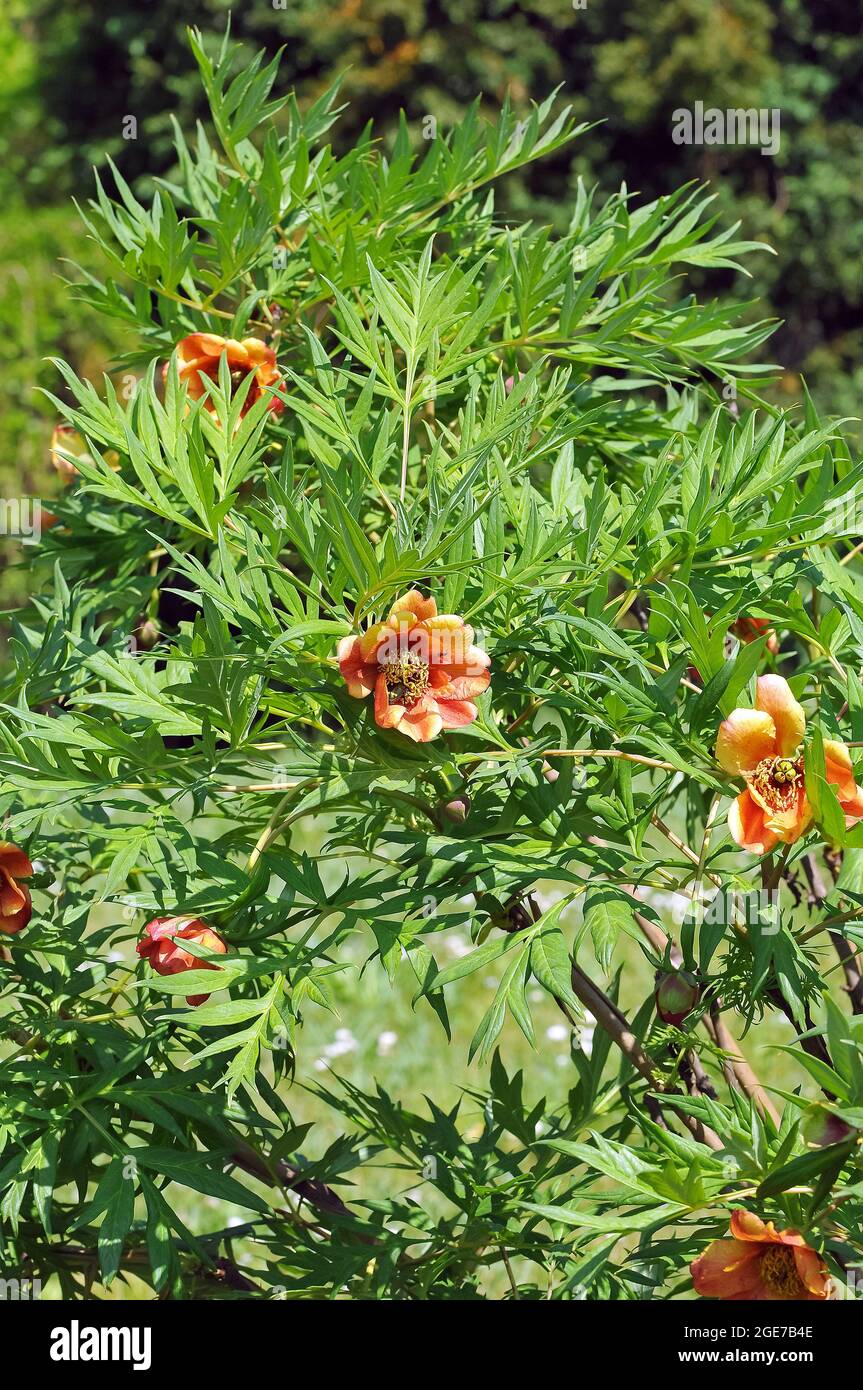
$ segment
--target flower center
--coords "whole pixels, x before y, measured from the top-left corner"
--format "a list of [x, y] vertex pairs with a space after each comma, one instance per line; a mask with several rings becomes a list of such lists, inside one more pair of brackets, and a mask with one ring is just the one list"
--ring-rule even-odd
[[411, 707], [421, 699], [429, 685], [429, 665], [414, 653], [408, 653], [403, 656], [381, 664], [388, 692], [389, 703]]
[[760, 1273], [763, 1284], [774, 1297], [780, 1299], [798, 1299], [804, 1292], [804, 1287], [798, 1273], [793, 1251], [786, 1246], [770, 1246], [762, 1256], [760, 1263]]
[[757, 765], [751, 779], [753, 785], [768, 806], [776, 810], [788, 810], [794, 803], [798, 793], [798, 785], [803, 775], [803, 760], [772, 756], [761, 760]]

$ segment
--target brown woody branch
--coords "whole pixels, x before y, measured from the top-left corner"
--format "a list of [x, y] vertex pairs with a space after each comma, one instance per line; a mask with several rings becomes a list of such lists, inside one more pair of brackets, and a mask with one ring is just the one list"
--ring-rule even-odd
[[[858, 955], [853, 945], [840, 931], [827, 929], [831, 942], [839, 958], [845, 977], [845, 987], [849, 997], [853, 1013], [857, 1015], [863, 1013], [863, 976]], [[807, 900], [810, 910], [821, 908], [828, 895], [828, 889], [813, 855], [809, 853], [803, 857], [803, 866], [809, 886], [809, 892]]]
[[[672, 1110], [697, 1141], [717, 1151], [725, 1146], [714, 1131], [694, 1117], [674, 1106], [673, 1097], [677, 1092], [663, 1081], [656, 1061], [644, 1049], [625, 1016], [613, 1002], [574, 962], [571, 971], [571, 987], [576, 996], [653, 1090], [663, 1096], [663, 1105]], [[541, 917], [541, 911], [533, 898], [528, 895], [529, 913], [521, 902], [514, 900], [508, 905], [509, 930], [520, 930]], [[664, 1125], [661, 1107], [654, 1096], [645, 1098], [645, 1107], [656, 1122]], [[571, 1024], [572, 1017], [564, 1001], [555, 995], [557, 1003]]]
[[[709, 1036], [716, 1046], [727, 1054], [723, 1067], [727, 1080], [752, 1100], [762, 1114], [767, 1115], [778, 1127], [779, 1115], [768, 1094], [751, 1066], [743, 1055], [739, 1045], [732, 1037], [721, 1016], [721, 1004], [714, 1000], [709, 1015], [703, 1016], [702, 1023]], [[641, 930], [659, 954], [663, 954], [669, 943], [666, 933], [657, 925], [636, 911], [634, 917]], [[672, 947], [671, 958], [679, 964], [680, 954], [676, 947]], [[695, 1061], [694, 1054], [690, 1054], [691, 1059]]]

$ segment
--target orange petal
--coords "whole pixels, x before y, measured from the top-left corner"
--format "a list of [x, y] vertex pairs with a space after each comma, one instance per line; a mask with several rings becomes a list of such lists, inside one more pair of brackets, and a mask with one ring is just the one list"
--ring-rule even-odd
[[[185, 369], [180, 373], [180, 380], [186, 380], [189, 397], [193, 400], [198, 400], [205, 395], [205, 389], [202, 378], [207, 373], [196, 367]], [[205, 403], [205, 409], [211, 413], [215, 413], [215, 407], [209, 396]]]
[[776, 731], [776, 745], [775, 752], [782, 756], [791, 756], [797, 751], [803, 740], [805, 721], [804, 711], [794, 697], [786, 680], [777, 674], [758, 677], [756, 693], [756, 709], [767, 712], [771, 717]]
[[755, 1214], [744, 1209], [734, 1209], [730, 1221], [730, 1232], [736, 1240], [763, 1243], [795, 1243], [794, 1239], [784, 1241], [782, 1236], [797, 1237], [797, 1233], [792, 1231], [778, 1233], [772, 1222], [765, 1222]]
[[441, 702], [437, 707], [443, 728], [453, 728], [466, 726], [471, 723], [477, 718], [478, 712], [476, 705], [469, 700], [449, 699]]
[[399, 615], [411, 613], [418, 619], [422, 620], [436, 616], [437, 606], [434, 598], [426, 598], [417, 590], [410, 590], [394, 602], [390, 615], [390, 621], [395, 621]]
[[374, 707], [375, 720], [379, 727], [386, 728], [397, 728], [407, 713], [405, 706], [397, 704], [391, 704], [389, 700], [389, 692], [384, 675], [380, 673], [377, 677], [374, 688], [375, 692]]
[[484, 692], [490, 684], [490, 677], [487, 671], [475, 676], [462, 675], [453, 677], [446, 667], [436, 667], [431, 672], [431, 688], [436, 700], [443, 702], [450, 701], [470, 700]]
[[427, 708], [422, 700], [418, 705], [407, 712], [397, 726], [399, 732], [405, 734], [415, 742], [428, 742], [434, 739], [441, 731], [445, 724], [437, 708]]
[[713, 1241], [692, 1263], [690, 1269], [695, 1290], [699, 1295], [724, 1299], [753, 1296], [753, 1291], [760, 1285], [759, 1268], [760, 1252], [750, 1244], [733, 1239]]
[[753, 801], [763, 812], [763, 823], [767, 832], [771, 833], [784, 843], [793, 843], [804, 834], [812, 820], [812, 812], [805, 794], [805, 788], [802, 783], [798, 785], [794, 801], [784, 810], [773, 807], [760, 791], [754, 779], [748, 782], [748, 792]]
[[385, 639], [396, 642], [396, 635], [391, 627], [384, 623], [378, 623], [374, 624], [361, 634], [358, 640], [363, 660], [368, 662], [372, 660], [378, 648]]
[[374, 665], [363, 662], [359, 638], [355, 636], [347, 636], [338, 643], [337, 654], [340, 672], [347, 685], [349, 694], [356, 698], [365, 698], [374, 687], [377, 669]]
[[26, 889], [11, 876], [7, 869], [0, 867], [0, 914], [5, 917], [11, 917], [18, 913], [26, 901]]
[[8, 872], [13, 878], [26, 878], [32, 876], [34, 871], [31, 862], [25, 853], [15, 845], [9, 842], [0, 842], [0, 866]]
[[842, 802], [842, 809], [846, 817], [846, 826], [850, 826], [854, 820], [863, 816], [863, 789], [857, 788], [854, 797], [849, 800]]
[[430, 665], [441, 665], [448, 666], [466, 664], [470, 651], [479, 651], [473, 645], [474, 630], [465, 624], [461, 618], [456, 615], [440, 615], [422, 622], [422, 629], [425, 636], [427, 654], [425, 658]]
[[31, 895], [27, 887], [12, 880], [5, 871], [0, 870], [0, 932], [11, 935], [21, 931], [29, 922], [32, 915]]
[[774, 755], [777, 750], [777, 740], [774, 722], [769, 713], [755, 709], [735, 709], [721, 725], [718, 732], [715, 755], [723, 769], [733, 775], [738, 775], [753, 771], [762, 759]]
[[765, 827], [767, 831], [774, 834], [782, 843], [793, 844], [807, 832], [812, 820], [811, 807], [802, 792], [798, 804], [787, 811], [774, 813], [765, 817]]
[[257, 367], [265, 366], [270, 368], [276, 364], [276, 355], [273, 349], [259, 339], [254, 337], [243, 339], [241, 345], [248, 361]]
[[243, 342], [232, 339], [225, 339], [219, 357], [223, 352], [227, 357], [229, 365], [237, 367], [247, 367], [251, 365], [248, 352]]
[[210, 358], [218, 358], [225, 349], [227, 340], [217, 335], [206, 333], [195, 333], [187, 336], [177, 344], [177, 350], [178, 358], [181, 363], [186, 363], [195, 359]]
[[840, 802], [853, 801], [857, 792], [850, 755], [844, 744], [833, 740], [824, 740], [824, 748], [827, 782], [836, 787]]
[[473, 674], [490, 666], [491, 660], [488, 654], [480, 648], [474, 645], [470, 645], [466, 653], [465, 658], [466, 674]]
[[741, 848], [760, 855], [770, 851], [779, 841], [779, 836], [767, 827], [764, 809], [756, 803], [747, 788], [729, 807], [728, 824], [732, 837]]
[[756, 1264], [755, 1270], [748, 1285], [742, 1286], [734, 1292], [726, 1295], [726, 1301], [774, 1301], [774, 1296], [762, 1280]]
[[458, 631], [470, 634], [472, 641], [473, 630], [470, 626], [465, 624], [464, 619], [458, 614], [435, 614], [423, 619], [423, 625], [429, 631]]
[[[227, 943], [216, 933], [207, 927], [197, 938], [200, 945], [215, 953], [222, 954], [227, 953]], [[198, 966], [217, 969], [218, 967], [209, 962], [198, 960]]]
[[812, 811], [805, 794], [805, 790], [802, 786], [798, 792], [797, 800], [788, 811], [775, 813], [765, 818], [766, 828], [776, 834], [783, 843], [789, 844], [794, 843], [806, 833], [812, 821]]
[[446, 669], [451, 677], [462, 676], [474, 676], [482, 674], [491, 666], [491, 660], [487, 653], [475, 645], [470, 645], [464, 654], [464, 659], [459, 662], [446, 663]]
[[815, 1251], [805, 1245], [793, 1251], [798, 1275], [811, 1299], [827, 1299], [831, 1291], [831, 1281], [827, 1267]]

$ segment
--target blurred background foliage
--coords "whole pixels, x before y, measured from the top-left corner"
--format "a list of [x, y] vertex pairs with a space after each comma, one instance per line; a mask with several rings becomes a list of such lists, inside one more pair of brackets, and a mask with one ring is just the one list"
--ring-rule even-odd
[[[846, 0], [672, 0], [631, 0], [625, 5], [576, 0], [338, 0], [234, 0], [232, 32], [250, 48], [285, 46], [282, 76], [308, 102], [346, 71], [342, 94], [349, 105], [335, 132], [336, 145], [347, 146], [369, 119], [384, 139], [404, 106], [417, 142], [430, 115], [444, 128], [453, 125], [480, 91], [495, 107], [508, 91], [519, 106], [561, 84], [579, 119], [603, 121], [574, 148], [511, 180], [506, 197], [513, 217], [566, 224], [578, 175], [608, 193], [621, 182], [651, 198], [693, 178], [709, 180], [724, 220], [742, 219], [744, 236], [768, 241], [778, 255], [755, 258], [753, 282], [733, 286], [731, 274], [709, 287], [767, 301], [758, 308], [783, 321], [767, 355], [782, 366], [773, 395], [783, 405], [799, 401], [803, 374], [823, 411], [856, 416], [863, 380], [860, 361], [863, 242], [863, 91], [859, 4]], [[0, 416], [0, 485], [5, 496], [53, 491], [47, 445], [53, 420], [33, 387], [56, 383], [46, 354], [65, 356], [85, 376], [101, 371], [123, 345], [121, 329], [75, 303], [63, 281], [62, 258], [99, 268], [68, 200], [90, 195], [93, 167], [109, 152], [139, 192], [171, 165], [170, 114], [188, 131], [201, 114], [201, 93], [183, 30], [193, 22], [214, 35], [224, 27], [230, 0], [189, 0], [179, 8], [168, 0], [78, 0], [70, 7], [47, 0], [6, 0], [0, 16], [0, 348], [3, 406]], [[781, 109], [781, 149], [774, 159], [751, 147], [682, 146], [671, 140], [672, 111], [700, 100], [707, 106]], [[124, 118], [137, 120], [136, 139], [124, 139]]]

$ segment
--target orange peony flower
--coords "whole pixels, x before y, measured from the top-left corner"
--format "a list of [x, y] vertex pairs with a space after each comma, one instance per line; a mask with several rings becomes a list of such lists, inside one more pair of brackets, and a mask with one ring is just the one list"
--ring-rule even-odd
[[[274, 350], [257, 338], [246, 338], [240, 341], [206, 333], [193, 333], [177, 343], [177, 354], [180, 379], [187, 383], [190, 397], [196, 400], [206, 395], [205, 408], [211, 413], [215, 413], [214, 401], [207, 395], [204, 383], [205, 378], [218, 382], [219, 365], [222, 355], [226, 355], [233, 387], [239, 385], [248, 374], [254, 373], [254, 378], [240, 414], [245, 414], [269, 388], [278, 388], [282, 382]], [[269, 409], [279, 414], [285, 407], [275, 394], [270, 394]], [[167, 376], [169, 364], [165, 363], [162, 376]]]
[[363, 699], [374, 689], [375, 721], [380, 727], [394, 729], [417, 742], [429, 742], [443, 730], [466, 726], [475, 720], [478, 712], [473, 700], [489, 686], [488, 655], [473, 644], [474, 632], [458, 615], [438, 615], [435, 599], [426, 599], [413, 589], [396, 601], [386, 621], [375, 624], [359, 636], [346, 636], [338, 645], [339, 668], [352, 696]]
[[[792, 843], [805, 833], [813, 817], [805, 793], [803, 759], [800, 752], [806, 717], [784, 678], [774, 674], [758, 677], [755, 709], [735, 709], [719, 727], [715, 757], [726, 772], [746, 779], [747, 787], [729, 809], [729, 828], [737, 845], [759, 855], [768, 852], [779, 842]], [[834, 787], [848, 822], [863, 815], [863, 791], [856, 786], [849, 752], [841, 742], [825, 739], [826, 780]]]
[[[177, 944], [173, 938], [191, 941], [212, 951], [222, 954], [227, 953], [227, 946], [224, 940], [200, 919], [180, 916], [153, 919], [144, 929], [144, 933], [136, 948], [139, 955], [148, 961], [156, 972], [165, 976], [192, 970], [219, 970], [218, 966], [194, 955]], [[198, 1006], [210, 998], [209, 994], [186, 996], [187, 1005]]]
[[757, 1216], [745, 1210], [734, 1210], [730, 1223], [731, 1240], [714, 1240], [690, 1266], [695, 1291], [701, 1295], [727, 1301], [759, 1300], [768, 1301], [810, 1301], [827, 1299], [831, 1292], [830, 1276], [822, 1259], [795, 1230], [776, 1231], [772, 1222], [765, 1223]]
[[25, 853], [11, 842], [0, 842], [0, 932], [10, 935], [16, 934], [26, 927], [32, 916], [31, 898], [28, 888], [17, 881], [33, 875], [33, 867]]

